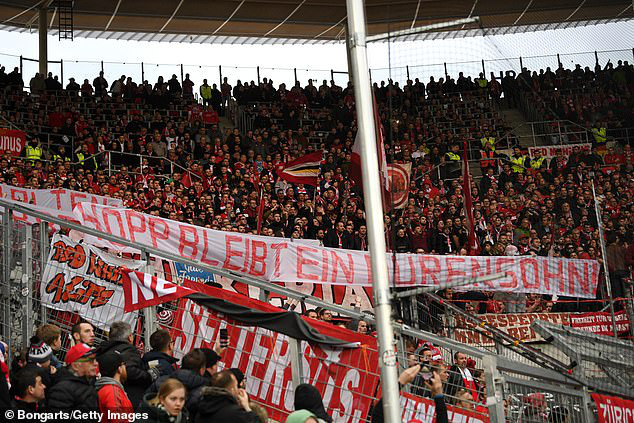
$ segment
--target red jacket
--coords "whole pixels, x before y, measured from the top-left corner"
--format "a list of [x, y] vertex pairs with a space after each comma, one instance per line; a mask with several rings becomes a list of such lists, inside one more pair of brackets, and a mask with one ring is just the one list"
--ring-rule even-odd
[[[123, 414], [128, 414], [134, 412], [132, 405], [120, 383], [111, 378], [102, 377], [97, 380], [96, 386], [99, 400], [99, 405], [100, 411], [103, 415], [102, 423], [128, 423], [129, 421]], [[120, 418], [108, 418], [110, 410], [110, 417], [114, 417], [113, 413], [120, 414]]]

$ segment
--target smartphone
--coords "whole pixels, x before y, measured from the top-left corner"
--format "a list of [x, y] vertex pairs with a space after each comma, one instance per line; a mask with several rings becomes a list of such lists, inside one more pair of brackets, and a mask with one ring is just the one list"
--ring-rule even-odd
[[425, 365], [421, 368], [420, 372], [421, 376], [423, 379], [423, 380], [428, 382], [433, 378], [433, 374], [432, 370], [429, 366]]
[[226, 347], [228, 344], [228, 332], [226, 328], [222, 328], [221, 330], [220, 328], [220, 343], [221, 347]]

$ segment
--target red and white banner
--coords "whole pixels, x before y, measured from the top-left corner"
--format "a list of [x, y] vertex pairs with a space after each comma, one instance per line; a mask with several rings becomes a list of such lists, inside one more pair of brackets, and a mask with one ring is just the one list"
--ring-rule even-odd
[[[414, 420], [431, 423], [436, 421], [435, 416], [435, 404], [432, 399], [415, 396], [405, 392], [401, 392], [400, 400], [402, 412], [402, 421], [407, 422]], [[451, 423], [488, 423], [489, 419], [488, 415], [474, 411], [467, 410], [453, 406], [447, 404], [448, 420]]]
[[[310, 283], [371, 287], [370, 257], [368, 252], [310, 246], [287, 239], [218, 231], [145, 214], [133, 210], [80, 202], [73, 212], [82, 225], [115, 235], [140, 244], [174, 252], [186, 258], [211, 266], [275, 282]], [[594, 299], [598, 280], [599, 266], [596, 260], [566, 259], [524, 256], [516, 257], [441, 256], [416, 254], [397, 254], [394, 263], [390, 254], [388, 265], [391, 282], [400, 287], [448, 284], [486, 275], [501, 274], [499, 279], [463, 286], [464, 290], [474, 289], [526, 293], [554, 294]], [[92, 245], [111, 247], [110, 243], [86, 235], [85, 240]], [[115, 246], [121, 251], [135, 253], [139, 251], [122, 246]]]
[[156, 305], [180, 298], [196, 291], [169, 282], [159, 277], [133, 270], [125, 269], [122, 272], [122, 283], [125, 296], [124, 312], [129, 312]]
[[617, 397], [602, 395], [594, 393], [592, 396], [597, 406], [598, 423], [634, 423], [634, 401], [629, 400]]
[[74, 312], [100, 329], [107, 330], [113, 321], [124, 321], [133, 324], [138, 315], [124, 312], [124, 293], [121, 285], [123, 272], [125, 268], [138, 270], [145, 265], [145, 261], [127, 260], [103, 252], [92, 246], [78, 243], [67, 237], [54, 234], [46, 266], [43, 273], [40, 288], [40, 295], [43, 306], [53, 309], [68, 312]]
[[14, 156], [19, 156], [26, 145], [26, 133], [22, 131], [18, 130], [8, 129], [4, 128], [0, 128], [0, 154], [9, 153]]
[[[544, 341], [530, 326], [534, 320], [543, 320], [554, 324], [568, 326], [570, 325], [571, 317], [570, 313], [522, 313], [520, 314], [486, 314], [478, 315], [486, 324], [501, 330], [523, 343]], [[478, 330], [476, 325], [460, 316], [455, 316], [455, 328], [453, 332], [456, 341], [466, 344], [484, 346], [491, 346], [495, 345], [492, 334], [485, 330]]]
[[406, 207], [408, 200], [408, 196], [410, 184], [411, 163], [407, 163], [403, 164], [392, 164], [388, 165], [389, 186], [389, 190], [392, 200], [392, 208], [397, 209], [402, 209]]
[[[83, 202], [106, 205], [117, 207], [123, 207], [123, 200], [61, 188], [48, 190], [44, 189], [32, 189], [12, 186], [5, 184], [0, 184], [0, 198], [21, 203], [27, 207], [40, 212], [69, 221], [77, 222], [72, 213], [74, 208], [78, 203]], [[12, 217], [18, 221], [23, 221], [29, 224], [39, 223], [40, 220], [28, 215], [16, 212]]]
[[[610, 312], [592, 312], [590, 313], [572, 314], [570, 317], [570, 325], [574, 328], [588, 331], [600, 335], [613, 336], [613, 326], [611, 314]], [[618, 335], [629, 334], [631, 321], [630, 323], [629, 317], [625, 310], [622, 310], [615, 313], [615, 318]]]
[[592, 145], [591, 143], [581, 143], [579, 144], [555, 145], [549, 146], [545, 146], [529, 147], [528, 149], [529, 157], [532, 158], [535, 156], [535, 151], [539, 150], [542, 154], [542, 157], [549, 159], [557, 156], [559, 151], [563, 151], [563, 156], [567, 157], [572, 153], [575, 148], [577, 148], [581, 151], [590, 152]]
[[[294, 411], [294, 395], [291, 370], [289, 341], [286, 336], [264, 329], [239, 326], [225, 320], [216, 313], [184, 297], [180, 300], [172, 331], [172, 338], [175, 342], [175, 357], [181, 357], [194, 348], [213, 348], [220, 328], [227, 328], [230, 345], [219, 364], [220, 368], [239, 368], [243, 370], [247, 381], [247, 391], [252, 399], [266, 406], [271, 420], [284, 421], [289, 413]], [[363, 336], [368, 346], [360, 348], [332, 348], [301, 342], [303, 380], [314, 385], [321, 393], [326, 408], [336, 422], [362, 422], [368, 414], [379, 381], [376, 340], [368, 336]], [[346, 340], [349, 333], [351, 342], [356, 342], [361, 335], [337, 328], [337, 337]], [[196, 285], [204, 294], [204, 286]]]

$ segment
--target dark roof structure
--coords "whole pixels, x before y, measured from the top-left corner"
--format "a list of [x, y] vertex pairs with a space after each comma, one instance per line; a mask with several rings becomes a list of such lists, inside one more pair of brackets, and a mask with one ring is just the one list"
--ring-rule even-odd
[[[342, 0], [157, 0], [75, 0], [73, 13], [74, 35], [78, 37], [171, 42], [240, 44], [284, 44], [337, 42], [345, 38], [346, 2]], [[479, 22], [413, 35], [407, 39], [433, 39], [536, 31], [622, 21], [632, 19], [634, 15], [632, 0], [372, 0], [365, 0], [369, 35], [405, 29], [463, 18], [479, 17]], [[55, 35], [57, 30], [57, 0], [0, 0], [0, 29], [14, 31], [37, 31], [38, 7], [47, 7], [50, 33]]]

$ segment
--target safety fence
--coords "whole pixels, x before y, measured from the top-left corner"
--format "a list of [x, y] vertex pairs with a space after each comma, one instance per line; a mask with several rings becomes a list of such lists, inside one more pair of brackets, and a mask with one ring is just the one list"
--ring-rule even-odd
[[[293, 388], [303, 381], [317, 386], [336, 421], [366, 421], [374, 403], [380, 395], [375, 338], [332, 327], [337, 337], [362, 342], [359, 348], [331, 347], [292, 339], [276, 331], [239, 324], [227, 316], [208, 310], [189, 298], [170, 301], [135, 313], [124, 313], [124, 295], [120, 280], [122, 267], [142, 270], [167, 281], [181, 283], [183, 278], [197, 273], [214, 275], [214, 282], [254, 297], [274, 301], [284, 307], [321, 307], [332, 310], [342, 321], [365, 320], [372, 330], [374, 320], [371, 314], [281, 286], [268, 283], [183, 258], [171, 251], [162, 251], [46, 215], [31, 209], [0, 200], [2, 277], [0, 284], [0, 308], [3, 317], [0, 327], [3, 339], [9, 341], [12, 356], [26, 346], [36, 327], [46, 322], [56, 323], [64, 330], [62, 350], [69, 346], [68, 332], [81, 316], [95, 325], [96, 343], [106, 339], [112, 321], [125, 320], [133, 326], [138, 349], [148, 350], [148, 337], [158, 327], [169, 329], [176, 342], [178, 356], [197, 347], [214, 347], [220, 328], [228, 328], [230, 347], [223, 355], [222, 367], [239, 367], [247, 376], [247, 389], [253, 401], [265, 407], [272, 419], [281, 421], [292, 408]], [[585, 387], [553, 366], [541, 365], [540, 357], [527, 355], [526, 351], [506, 339], [496, 339], [495, 351], [455, 340], [442, 331], [427, 331], [396, 323], [399, 366], [404, 369], [417, 362], [430, 366], [446, 376], [445, 389], [452, 414], [469, 421], [503, 421], [504, 407], [508, 421], [533, 421], [524, 416], [536, 406], [543, 417], [565, 409], [572, 422], [586, 422], [593, 413]], [[401, 399], [406, 417], [433, 414], [433, 402], [427, 398], [426, 386], [419, 378], [411, 381]], [[74, 241], [82, 232], [138, 249], [141, 253], [133, 256], [109, 254], [89, 245]], [[462, 363], [464, 368], [470, 369], [470, 377], [456, 367], [447, 370], [448, 364], [461, 360], [461, 354], [472, 361]], [[25, 220], [41, 219], [38, 223], [26, 225]], [[61, 233], [69, 234], [72, 238], [61, 237]]]

